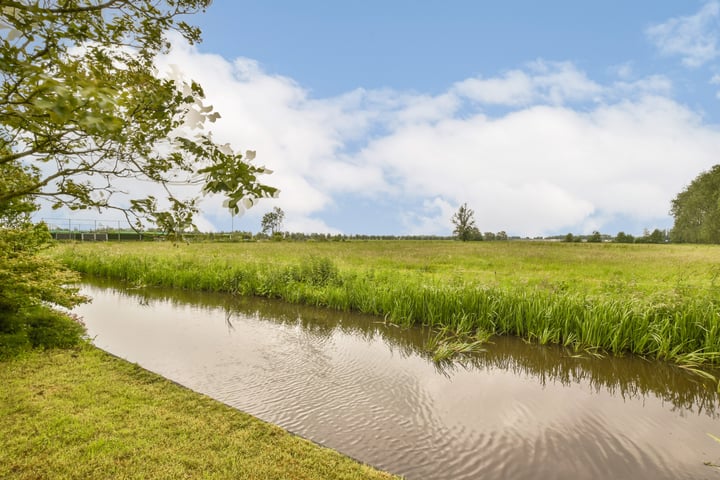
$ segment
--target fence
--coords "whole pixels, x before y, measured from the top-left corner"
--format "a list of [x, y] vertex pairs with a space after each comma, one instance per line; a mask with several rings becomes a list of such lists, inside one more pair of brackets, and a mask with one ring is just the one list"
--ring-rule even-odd
[[47, 224], [53, 238], [57, 240], [90, 241], [133, 241], [154, 240], [161, 236], [161, 234], [152, 232], [135, 232], [126, 221], [116, 220], [112, 220], [53, 218], [41, 218], [37, 219]]

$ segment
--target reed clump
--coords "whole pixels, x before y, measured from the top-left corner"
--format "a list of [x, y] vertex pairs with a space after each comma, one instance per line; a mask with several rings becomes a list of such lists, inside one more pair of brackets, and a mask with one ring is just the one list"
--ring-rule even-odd
[[[619, 283], [617, 265], [598, 288], [572, 288], [573, 265], [570, 254], [577, 255], [577, 250], [567, 246], [570, 277], [555, 271], [553, 281], [542, 283], [536, 278], [548, 278], [545, 271], [535, 278], [501, 282], [488, 280], [487, 271], [479, 271], [476, 277], [461, 269], [468, 264], [457, 262], [453, 273], [441, 274], [443, 260], [422, 268], [395, 268], [390, 252], [359, 265], [340, 250], [352, 248], [352, 242], [344, 242], [333, 255], [316, 255], [311, 251], [293, 255], [289, 246], [283, 256], [253, 257], [229, 250], [234, 246], [215, 246], [207, 253], [193, 245], [187, 247], [190, 251], [159, 245], [137, 251], [125, 245], [64, 245], [55, 254], [68, 266], [84, 274], [122, 280], [132, 285], [158, 286], [279, 298], [287, 301], [382, 316], [387, 322], [403, 326], [424, 325], [436, 330], [471, 336], [479, 334], [513, 335], [543, 344], [560, 344], [578, 351], [628, 353], [672, 361], [693, 369], [720, 365], [720, 296], [713, 281], [678, 289], [678, 284], [688, 285], [685, 281], [665, 281], [666, 288], [608, 288], [608, 283]], [[393, 242], [385, 242], [385, 249], [392, 252]], [[493, 258], [486, 258], [484, 262], [492, 264]], [[459, 343], [452, 348], [462, 351]]]

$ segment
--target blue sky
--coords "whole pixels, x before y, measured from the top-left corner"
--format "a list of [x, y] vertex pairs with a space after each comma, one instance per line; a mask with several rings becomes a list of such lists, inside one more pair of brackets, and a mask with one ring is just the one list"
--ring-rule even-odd
[[[528, 236], [591, 232], [640, 234], [644, 228], [671, 228], [670, 200], [697, 175], [720, 161], [720, 1], [609, 0], [601, 2], [508, 0], [501, 2], [465, 1], [247, 1], [215, 0], [207, 12], [188, 19], [202, 28], [204, 42], [191, 48], [172, 36], [173, 52], [158, 61], [161, 72], [171, 63], [204, 86], [208, 100], [223, 116], [213, 127], [215, 138], [236, 148], [257, 150], [257, 161], [275, 171], [265, 181], [281, 188], [281, 198], [264, 200], [232, 222], [236, 229], [258, 231], [260, 216], [278, 205], [286, 212], [285, 229], [291, 231], [374, 234], [451, 234], [451, 215], [465, 201], [474, 211], [479, 230]], [[228, 230], [232, 221], [219, 198], [204, 199], [200, 229]]]
[[242, 55], [259, 61], [267, 72], [291, 77], [318, 97], [338, 95], [356, 88], [376, 89], [386, 87], [435, 94], [442, 92], [459, 79], [505, 71], [539, 58], [560, 61], [571, 61], [593, 76], [607, 78], [614, 66], [632, 62], [636, 69], [653, 73], [679, 70], [677, 62], [660, 54], [644, 33], [646, 27], [699, 10], [703, 3], [688, 1], [612, 1], [594, 2], [558, 1], [543, 2], [510, 0], [501, 2], [455, 1], [379, 1], [347, 2], [313, 1], [246, 1], [216, 0], [206, 14], [198, 17], [196, 23], [204, 30], [204, 41], [199, 50], [220, 54], [229, 60]]

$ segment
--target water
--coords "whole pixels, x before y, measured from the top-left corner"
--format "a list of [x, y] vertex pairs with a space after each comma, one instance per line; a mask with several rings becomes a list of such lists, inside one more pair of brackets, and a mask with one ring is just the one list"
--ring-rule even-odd
[[422, 349], [429, 333], [421, 329], [402, 329], [384, 324], [374, 317], [311, 308], [265, 300], [155, 289], [121, 290], [97, 283], [82, 287], [95, 301], [78, 308], [96, 345], [188, 387], [352, 457], [410, 479], [664, 479], [720, 479], [720, 471], [703, 463], [720, 463], [720, 445], [706, 434], [720, 435], [720, 417], [715, 389], [677, 367], [635, 358], [576, 358], [560, 348], [531, 345], [515, 338], [494, 338], [485, 351], [459, 362], [436, 365]]

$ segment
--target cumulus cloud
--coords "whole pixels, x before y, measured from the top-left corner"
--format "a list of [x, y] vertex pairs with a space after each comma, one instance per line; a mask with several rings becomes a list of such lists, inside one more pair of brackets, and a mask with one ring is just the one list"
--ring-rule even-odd
[[[268, 74], [255, 62], [248, 59], [225, 60], [184, 45], [176, 47], [165, 61], [180, 65], [188, 76], [203, 84], [209, 101], [224, 115], [214, 126], [215, 139], [238, 147], [258, 150], [258, 159], [276, 173], [266, 178], [283, 191], [280, 199], [270, 201], [286, 211], [287, 227], [295, 230], [337, 232], [324, 218], [342, 196], [353, 195], [370, 199], [395, 199], [398, 205], [396, 233], [449, 233], [451, 212], [464, 201], [474, 208], [480, 229], [530, 235], [548, 234], [574, 229], [599, 228], [620, 216], [649, 222], [667, 218], [670, 199], [699, 172], [712, 166], [720, 147], [718, 127], [704, 124], [701, 116], [669, 97], [673, 85], [664, 77], [626, 78], [604, 85], [592, 80], [572, 63], [540, 60], [501, 75], [464, 79], [437, 95], [387, 90], [371, 91], [360, 89], [332, 98], [312, 98], [307, 90], [289, 78]], [[373, 212], [368, 210], [365, 216], [355, 219], [357, 232], [372, 230]], [[210, 200], [206, 208], [220, 216], [220, 200]], [[491, 117], [484, 109], [497, 104], [507, 108]], [[266, 208], [259, 208], [249, 215], [259, 217]]]
[[680, 105], [662, 97], [646, 97], [639, 100], [601, 106], [589, 112], [579, 112], [556, 106], [538, 106], [519, 110], [498, 118], [490, 119], [480, 115], [465, 119], [449, 119], [434, 126], [409, 126], [370, 143], [360, 154], [368, 165], [381, 165], [396, 182], [403, 195], [416, 195], [420, 192], [430, 192], [456, 204], [466, 201], [475, 208], [478, 221], [482, 229], [505, 230], [535, 235], [580, 225], [588, 218], [602, 212], [607, 216], [624, 215], [647, 220], [666, 216], [670, 199], [686, 181], [714, 161], [713, 148], [720, 148], [720, 138], [716, 130], [702, 128], [698, 117]]
[[457, 211], [457, 206], [440, 197], [436, 197], [431, 199], [423, 199], [420, 210], [411, 210], [402, 212], [401, 217], [403, 226], [407, 235], [433, 235], [446, 236], [450, 234], [454, 227], [451, 221], [452, 216]]
[[455, 85], [453, 91], [461, 96], [485, 104], [495, 104], [513, 106], [520, 106], [540, 102], [556, 104], [561, 104], [570, 101], [591, 100], [602, 92], [602, 87], [589, 79], [584, 73], [568, 62], [548, 62], [539, 60], [528, 65], [528, 71], [518, 70], [509, 71], [500, 77], [490, 78], [474, 78], [461, 81]]
[[645, 30], [647, 36], [663, 54], [681, 56], [683, 64], [690, 67], [697, 67], [712, 61], [720, 55], [720, 2], [714, 0], [706, 3], [696, 14], [689, 16], [683, 16], [672, 18], [663, 23], [652, 26]]
[[[502, 74], [463, 79], [437, 95], [415, 92], [357, 89], [332, 98], [316, 98], [291, 78], [266, 73], [256, 61], [242, 58], [231, 61], [179, 43], [159, 64], [160, 70], [177, 64], [185, 76], [202, 84], [208, 100], [223, 116], [212, 126], [215, 139], [238, 150], [257, 150], [257, 161], [276, 172], [265, 179], [282, 191], [279, 199], [263, 200], [233, 225], [237, 228], [255, 230], [263, 213], [278, 205], [286, 212], [285, 228], [292, 231], [339, 233], [451, 234], [450, 215], [465, 201], [475, 210], [478, 227], [483, 231], [506, 231], [512, 235], [541, 235], [602, 230], [619, 219], [630, 219], [649, 228], [668, 220], [669, 201], [700, 172], [715, 164], [720, 146], [720, 127], [706, 123], [700, 114], [672, 99], [672, 83], [661, 75], [633, 78], [632, 69], [621, 69], [616, 80], [604, 84], [594, 80], [572, 63], [539, 60]], [[229, 214], [222, 206], [222, 198], [208, 197], [202, 203], [204, 229], [229, 228]], [[359, 199], [363, 207], [353, 210], [352, 229], [341, 227], [339, 208]], [[378, 218], [395, 219], [378, 232]]]

